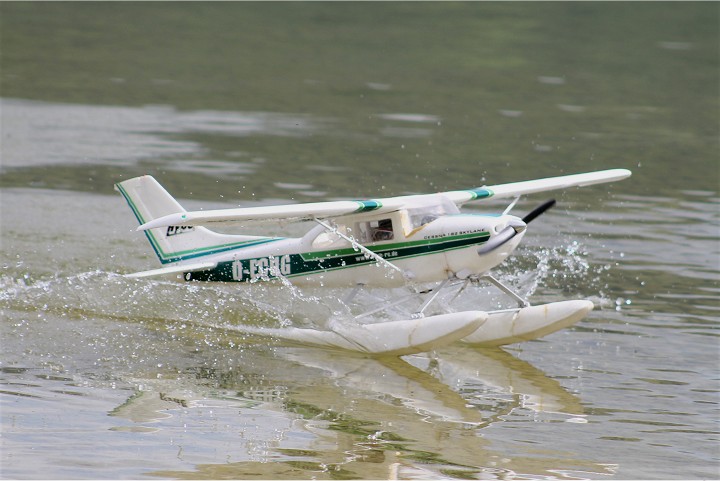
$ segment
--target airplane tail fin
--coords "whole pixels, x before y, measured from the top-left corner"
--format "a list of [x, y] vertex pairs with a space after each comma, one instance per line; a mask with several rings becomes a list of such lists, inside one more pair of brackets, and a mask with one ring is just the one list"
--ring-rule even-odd
[[[249, 236], [219, 234], [201, 226], [170, 226], [144, 231], [158, 258], [163, 265], [186, 261], [194, 260], [223, 252], [253, 243], [264, 238]], [[146, 175], [117, 183], [115, 187], [123, 196], [135, 215], [140, 225], [156, 218], [171, 214], [187, 212], [152, 176]]]

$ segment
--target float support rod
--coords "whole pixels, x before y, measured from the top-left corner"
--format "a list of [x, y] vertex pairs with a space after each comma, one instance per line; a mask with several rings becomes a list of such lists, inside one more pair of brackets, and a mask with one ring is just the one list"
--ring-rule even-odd
[[526, 300], [521, 297], [499, 281], [490, 274], [481, 275], [480, 278], [486, 280], [494, 285], [518, 302], [519, 307], [529, 307], [530, 303]]

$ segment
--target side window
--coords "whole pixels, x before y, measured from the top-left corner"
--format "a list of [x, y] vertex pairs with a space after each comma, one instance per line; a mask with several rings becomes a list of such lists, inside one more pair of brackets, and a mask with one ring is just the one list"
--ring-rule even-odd
[[391, 219], [385, 219], [378, 221], [378, 227], [374, 228], [373, 235], [373, 240], [376, 241], [392, 240], [394, 236], [393, 231], [393, 227]]
[[356, 224], [359, 235], [359, 239], [363, 242], [374, 242], [392, 240], [394, 236], [393, 224], [391, 219], [384, 219], [380, 220], [375, 220]]

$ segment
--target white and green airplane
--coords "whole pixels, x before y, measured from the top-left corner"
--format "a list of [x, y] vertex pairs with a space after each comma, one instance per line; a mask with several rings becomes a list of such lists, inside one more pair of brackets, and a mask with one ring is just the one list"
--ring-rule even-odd
[[[134, 278], [182, 274], [185, 280], [246, 283], [283, 281], [299, 286], [350, 287], [346, 301], [350, 302], [361, 288], [410, 286], [427, 298], [409, 320], [343, 326], [338, 330], [320, 331], [291, 328], [266, 332], [272, 335], [309, 343], [382, 354], [401, 354], [432, 349], [456, 340], [485, 345], [500, 345], [534, 339], [577, 322], [593, 308], [592, 302], [584, 300], [566, 301], [533, 306], [491, 276], [490, 270], [504, 261], [520, 243], [528, 223], [553, 205], [554, 201], [547, 202], [522, 218], [508, 214], [521, 195], [622, 180], [632, 173], [623, 168], [431, 194], [402, 196], [369, 200], [354, 200], [213, 210], [187, 211], [150, 175], [119, 182], [116, 187], [129, 204], [163, 267], [127, 275]], [[496, 286], [517, 302], [517, 307], [499, 311], [465, 311], [426, 317], [424, 313], [442, 289], [486, 281]], [[207, 226], [228, 224], [247, 225], [257, 221], [310, 222], [315, 225], [303, 237], [293, 238], [222, 234], [210, 230]], [[492, 198], [514, 199], [501, 214], [462, 214], [459, 207], [468, 202]], [[365, 318], [385, 308], [380, 306], [356, 317]], [[436, 288], [427, 288], [428, 283], [440, 283]], [[393, 307], [403, 300], [389, 302]]]

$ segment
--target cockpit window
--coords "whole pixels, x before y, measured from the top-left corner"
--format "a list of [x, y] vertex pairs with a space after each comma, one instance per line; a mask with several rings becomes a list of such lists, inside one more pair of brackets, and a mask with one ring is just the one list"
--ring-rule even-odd
[[391, 219], [383, 219], [379, 220], [375, 220], [366, 222], [357, 223], [358, 237], [363, 242], [374, 242], [392, 240], [394, 237], [394, 233], [393, 224]]
[[373, 227], [373, 240], [376, 241], [390, 240], [394, 238], [392, 221], [389, 219], [384, 219], [379, 221], [377, 227]]

